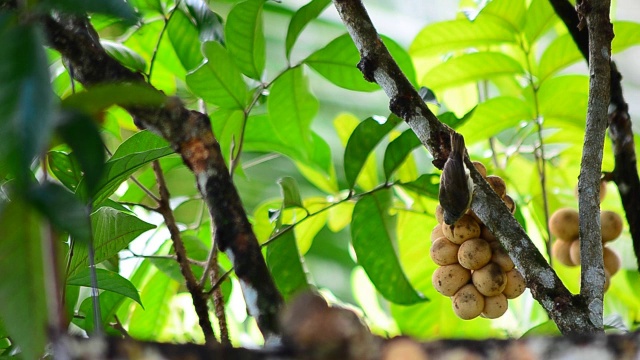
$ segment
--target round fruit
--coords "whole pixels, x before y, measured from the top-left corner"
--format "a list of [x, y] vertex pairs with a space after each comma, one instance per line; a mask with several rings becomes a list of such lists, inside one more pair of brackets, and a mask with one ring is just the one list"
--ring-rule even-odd
[[472, 282], [478, 291], [485, 296], [496, 296], [502, 293], [506, 286], [506, 274], [496, 263], [491, 262], [483, 267], [473, 272], [472, 277]]
[[504, 197], [506, 194], [506, 184], [502, 178], [498, 176], [494, 175], [490, 175], [485, 178], [494, 191], [495, 192], [497, 193], [500, 198]]
[[480, 226], [471, 216], [467, 215], [463, 215], [453, 226], [449, 226], [445, 224], [442, 225], [442, 229], [444, 234], [447, 239], [457, 244], [461, 244], [469, 239], [476, 238], [480, 235]]
[[499, 242], [495, 241], [489, 243], [491, 248], [492, 252], [491, 262], [498, 264], [503, 271], [506, 272], [512, 270], [515, 266], [511, 258], [506, 251]]
[[604, 291], [604, 292], [608, 291], [608, 290], [610, 286], [611, 275], [605, 268], [604, 272], [605, 276]]
[[507, 283], [503, 293], [507, 299], [513, 299], [519, 296], [524, 292], [526, 288], [526, 284], [524, 279], [520, 272], [516, 268], [506, 273]]
[[436, 240], [441, 237], [444, 237], [444, 234], [442, 230], [442, 225], [438, 224], [433, 229], [431, 233], [431, 240], [432, 242]]
[[472, 161], [473, 165], [475, 166], [477, 170], [482, 176], [482, 177], [486, 178], [487, 174], [487, 171], [485, 165], [478, 161]]
[[453, 298], [453, 309], [457, 316], [462, 319], [467, 320], [473, 319], [481, 314], [484, 308], [485, 302], [484, 296], [471, 284], [467, 284], [456, 293]]
[[516, 209], [516, 204], [512, 198], [508, 195], [505, 195], [502, 199], [505, 204], [512, 214], [514, 214]]
[[562, 264], [568, 266], [577, 266], [571, 259], [570, 254], [570, 249], [572, 242], [562, 241], [560, 239], [556, 239], [552, 246], [551, 252], [552, 256]]
[[480, 225], [484, 224], [483, 223], [477, 215], [470, 209], [468, 209], [466, 213], [466, 214], [470, 216]]
[[485, 305], [481, 315], [486, 318], [493, 319], [497, 318], [503, 315], [507, 311], [508, 307], [508, 302], [506, 297], [502, 294], [498, 294], [498, 295], [485, 298]]
[[489, 242], [496, 241], [497, 239], [493, 234], [486, 226], [482, 226], [480, 237], [483, 239], [484, 239]]
[[451, 242], [444, 237], [441, 237], [433, 242], [430, 251], [430, 255], [432, 260], [438, 265], [442, 266], [447, 265], [454, 264], [458, 262], [457, 256], [458, 250], [460, 246]]
[[444, 296], [452, 296], [462, 287], [469, 282], [471, 275], [470, 271], [457, 264], [451, 264], [453, 265], [448, 265], [437, 268], [433, 274], [432, 279], [432, 283], [435, 289]]
[[612, 276], [619, 271], [621, 266], [621, 262], [620, 258], [616, 252], [607, 247], [603, 247], [603, 255], [604, 267], [607, 272]]
[[[603, 201], [606, 196], [607, 192], [607, 185], [606, 187], [607, 181], [603, 180], [600, 181], [600, 186], [599, 199], [600, 203]], [[578, 186], [576, 186], [575, 191], [575, 197], [578, 198], [579, 194], [578, 190]]]
[[474, 238], [476, 239], [471, 239], [463, 243], [460, 247], [458, 253], [458, 262], [465, 268], [472, 270], [480, 269], [490, 261], [492, 255], [490, 246], [484, 239]]
[[553, 213], [549, 221], [550, 232], [555, 236], [566, 241], [571, 241], [579, 236], [579, 216], [577, 211], [571, 208], [562, 208]]
[[580, 240], [576, 239], [570, 243], [569, 254], [571, 262], [575, 264], [575, 265], [579, 265], [581, 264], [580, 251]]
[[603, 243], [614, 240], [621, 234], [623, 226], [622, 219], [617, 213], [610, 211], [602, 211], [600, 215], [601, 225], [602, 239]]

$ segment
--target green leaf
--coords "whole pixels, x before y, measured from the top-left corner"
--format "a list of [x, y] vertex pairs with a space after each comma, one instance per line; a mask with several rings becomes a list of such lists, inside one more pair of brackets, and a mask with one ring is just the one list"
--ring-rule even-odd
[[[135, 216], [120, 212], [114, 209], [106, 207], [102, 207], [90, 215], [93, 232], [93, 244], [95, 252], [95, 262], [96, 264], [110, 258], [126, 247], [135, 238], [148, 230], [155, 228], [154, 225], [144, 222]], [[73, 254], [68, 270], [69, 276], [74, 275], [84, 270], [88, 265], [88, 250], [87, 243], [75, 242]]]
[[300, 191], [298, 185], [296, 181], [293, 177], [288, 176], [279, 178], [277, 182], [280, 187], [281, 193], [283, 200], [283, 208], [296, 207], [304, 207], [300, 195]]
[[51, 88], [43, 38], [34, 23], [22, 22], [12, 13], [0, 13], [0, 39], [3, 55], [0, 65], [0, 133], [2, 137], [0, 144], [0, 163], [17, 177], [17, 186], [25, 186], [32, 178], [30, 167], [34, 158], [40, 155], [50, 140], [52, 128], [52, 117], [54, 113], [52, 105], [53, 95]]
[[527, 11], [525, 18], [524, 32], [530, 46], [538, 40], [538, 38], [542, 35], [554, 25], [559, 19], [556, 15], [548, 0], [532, 0]]
[[16, 199], [0, 208], [0, 266], [2, 277], [0, 284], [0, 317], [8, 332], [22, 350], [22, 354], [25, 359], [38, 359], [43, 354], [47, 336], [46, 326], [47, 322], [43, 268], [41, 236], [42, 231], [40, 222], [35, 212], [30, 209], [27, 204], [22, 201]]
[[139, 10], [147, 11], [151, 10], [159, 13], [163, 13], [163, 9], [160, 0], [128, 0], [129, 3], [135, 8]]
[[462, 85], [466, 83], [486, 79], [501, 75], [513, 75], [525, 73], [521, 64], [509, 56], [502, 53], [494, 52], [480, 52], [478, 53], [468, 53], [451, 59], [432, 68], [423, 78], [423, 83], [435, 90], [440, 90], [451, 87]]
[[47, 155], [47, 162], [51, 171], [60, 182], [67, 188], [72, 191], [75, 191], [82, 177], [82, 172], [78, 163], [74, 156], [60, 151], [50, 151]]
[[145, 308], [136, 307], [130, 319], [128, 332], [132, 337], [142, 340], [156, 340], [159, 334], [161, 333], [169, 318], [170, 312], [170, 301], [178, 291], [180, 283], [170, 278], [162, 272], [156, 272], [145, 284], [141, 289], [140, 297], [145, 305]]
[[517, 39], [517, 33], [502, 23], [493, 21], [489, 18], [479, 17], [474, 22], [467, 19], [460, 19], [448, 21], [438, 22], [428, 25], [420, 31], [409, 48], [409, 53], [415, 57], [424, 57], [469, 48], [476, 48], [481, 46], [496, 45], [507, 43], [516, 43]]
[[72, 109], [91, 114], [97, 114], [114, 105], [126, 106], [131, 105], [138, 105], [159, 106], [164, 104], [166, 97], [163, 93], [145, 84], [135, 84], [118, 83], [114, 84], [106, 84], [96, 85], [87, 90], [73, 94], [61, 101], [64, 108]]
[[75, 238], [81, 241], [86, 242], [91, 235], [91, 230], [89, 220], [89, 215], [86, 206], [73, 194], [58, 184], [49, 182], [45, 182], [31, 188], [28, 196], [30, 201], [38, 211], [50, 221], [57, 229], [68, 233]]
[[437, 174], [423, 174], [417, 179], [411, 182], [399, 184], [403, 187], [407, 189], [415, 192], [421, 195], [429, 197], [434, 199], [438, 199], [439, 188], [439, 184], [440, 176]]
[[[104, 175], [97, 187], [98, 190], [93, 198], [94, 204], [99, 204], [110, 196], [115, 192], [122, 182], [143, 166], [155, 160], [173, 153], [165, 140], [154, 134], [147, 131], [143, 131], [135, 134], [120, 145], [110, 160], [105, 163]], [[85, 180], [84, 178], [78, 186], [81, 193], [86, 196], [86, 189]]]
[[293, 231], [288, 231], [267, 246], [267, 250], [266, 261], [278, 289], [285, 299], [288, 300], [294, 295], [309, 288], [308, 281], [302, 265], [302, 259], [298, 251], [295, 237]]
[[186, 70], [190, 70], [194, 69], [200, 65], [204, 58], [201, 52], [200, 47], [199, 32], [197, 28], [185, 14], [181, 10], [177, 10], [173, 14], [167, 25], [167, 34], [180, 61]]
[[300, 8], [292, 17], [288, 27], [285, 44], [285, 51], [287, 59], [290, 59], [291, 51], [296, 41], [303, 30], [308, 24], [311, 21], [318, 17], [327, 7], [332, 2], [329, 0], [312, 0]]
[[85, 184], [89, 194], [94, 194], [101, 179], [105, 166], [105, 157], [104, 144], [100, 135], [99, 130], [92, 118], [85, 114], [75, 111], [64, 111], [59, 113], [56, 126], [56, 131], [65, 142], [70, 146], [73, 151], [73, 155], [83, 171]]
[[187, 74], [186, 81], [188, 86], [195, 94], [211, 104], [227, 109], [243, 109], [247, 103], [248, 93], [247, 89], [240, 72], [227, 53], [227, 51], [218, 42], [206, 42], [203, 46], [203, 51], [207, 60], [206, 62], [192, 72]]
[[562, 335], [557, 326], [553, 320], [549, 320], [542, 323], [526, 331], [521, 337], [526, 338], [534, 336], [536, 337], [543, 336], [558, 336]]
[[494, 97], [478, 105], [468, 121], [457, 130], [464, 135], [466, 143], [469, 145], [480, 141], [484, 141], [506, 129], [516, 127], [521, 123], [533, 120], [534, 116], [530, 105], [525, 101], [518, 98], [508, 97]]
[[117, 17], [124, 19], [130, 24], [134, 23], [138, 20], [138, 16], [130, 4], [125, 1], [119, 0], [102, 0], [98, 1], [82, 0], [43, 0], [42, 3], [45, 7], [59, 11], [81, 15], [85, 13], [100, 13]]
[[408, 129], [395, 139], [389, 143], [385, 151], [383, 163], [385, 177], [388, 181], [397, 168], [401, 165], [413, 150], [421, 145], [420, 141], [412, 130]]
[[493, 0], [486, 5], [481, 11], [476, 21], [480, 18], [488, 18], [494, 22], [503, 21], [511, 28], [514, 33], [519, 33], [523, 27], [525, 22], [526, 2], [525, 0]]
[[541, 82], [550, 76], [556, 73], [560, 70], [570, 65], [583, 59], [582, 55], [569, 33], [559, 36], [546, 48], [541, 57], [538, 72], [538, 77]]
[[588, 97], [589, 78], [584, 75], [565, 75], [552, 77], [542, 83], [538, 91], [538, 103], [540, 113], [546, 123], [552, 120], [562, 120], [563, 126], [570, 124], [582, 129], [585, 125]]
[[[101, 314], [101, 322], [103, 329], [110, 335], [109, 331], [113, 330], [109, 325], [113, 317], [120, 306], [124, 301], [125, 297], [120, 294], [109, 292], [102, 292], [98, 297]], [[94, 333], [93, 298], [90, 296], [83, 300], [78, 310], [79, 314], [84, 315], [84, 319], [74, 318], [72, 322], [89, 333]], [[79, 289], [79, 286], [74, 288]], [[118, 333], [116, 336], [122, 334]]]
[[[195, 236], [189, 235], [184, 235], [183, 232], [182, 240], [189, 258], [198, 261], [206, 261], [209, 254], [209, 250], [200, 239]], [[181, 271], [180, 266], [175, 259], [167, 258], [153, 258], [149, 259], [154, 266], [171, 278], [179, 282], [184, 282], [184, 277]], [[172, 240], [167, 240], [158, 250], [154, 255], [162, 256], [175, 253]], [[197, 278], [201, 277], [204, 269], [200, 266], [191, 265], [191, 269]]]
[[265, 0], [248, 0], [235, 5], [227, 17], [225, 29], [226, 42], [229, 53], [237, 65], [244, 74], [253, 79], [260, 80], [265, 67], [266, 57], [266, 49], [262, 13]]
[[357, 178], [370, 153], [381, 140], [386, 135], [402, 121], [397, 116], [390, 116], [385, 122], [381, 124], [373, 118], [367, 118], [358, 125], [350, 137], [345, 150], [344, 160], [345, 176], [350, 189], [354, 187]]
[[144, 72], [146, 68], [146, 62], [142, 56], [136, 52], [124, 45], [123, 44], [107, 40], [100, 40], [101, 44], [107, 53], [123, 65], [132, 70], [139, 72]]
[[[315, 52], [305, 59], [303, 62], [309, 66], [325, 78], [337, 86], [356, 91], [375, 91], [381, 89], [377, 84], [366, 81], [360, 71], [356, 66], [360, 60], [360, 55], [349, 34], [345, 34], [332, 41], [323, 48]], [[381, 38], [396, 62], [409, 80], [416, 86], [414, 66], [411, 59], [405, 50], [393, 40], [382, 35]]]
[[632, 46], [640, 44], [640, 26], [637, 22], [625, 21], [614, 21], [613, 25], [615, 36], [612, 42], [612, 53], [617, 53], [622, 51]]
[[471, 117], [475, 111], [476, 107], [465, 114], [462, 118], [458, 118], [453, 112], [446, 112], [441, 114], [437, 116], [440, 121], [454, 129], [456, 129], [465, 124]]
[[364, 268], [372, 282], [383, 296], [388, 300], [394, 303], [408, 305], [428, 300], [424, 296], [418, 293], [409, 282], [401, 267], [392, 243], [395, 226], [392, 218], [388, 212], [392, 202], [391, 191], [385, 190], [363, 197], [355, 204], [351, 226], [352, 244], [357, 256], [358, 263]]
[[[114, 272], [99, 268], [96, 268], [97, 288], [119, 294], [132, 299], [143, 306], [141, 302], [140, 297], [136, 288], [129, 280]], [[68, 278], [66, 282], [67, 285], [78, 286], [91, 287], [90, 267], [85, 269]]]
[[201, 0], [184, 0], [189, 13], [193, 18], [199, 31], [200, 42], [215, 41], [222, 42], [224, 37], [223, 35], [224, 31], [223, 23], [221, 17], [210, 9], [205, 1]]

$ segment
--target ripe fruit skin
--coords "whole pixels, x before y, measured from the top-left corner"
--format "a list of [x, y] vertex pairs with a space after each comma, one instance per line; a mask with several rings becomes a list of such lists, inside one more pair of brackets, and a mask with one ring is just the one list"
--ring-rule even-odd
[[460, 247], [458, 253], [458, 262], [465, 268], [472, 270], [480, 269], [490, 261], [492, 255], [490, 245], [483, 239], [475, 238], [477, 239], [471, 239], [463, 243]]
[[489, 242], [496, 241], [497, 239], [486, 226], [482, 226], [480, 238], [481, 238]]
[[444, 234], [446, 238], [452, 242], [460, 245], [469, 239], [476, 238], [480, 235], [480, 226], [471, 216], [467, 215], [463, 215], [454, 226], [449, 226], [445, 224], [442, 225], [442, 229]]
[[485, 165], [478, 161], [472, 161], [473, 164], [481, 175], [482, 175], [483, 178], [486, 178], [487, 174], [487, 171]]
[[439, 224], [442, 224], [443, 222], [443, 208], [442, 208], [439, 203], [436, 207], [435, 216]]
[[444, 296], [452, 296], [471, 279], [471, 272], [458, 264], [452, 264], [437, 268], [433, 274], [432, 279], [432, 283], [435, 289]]
[[472, 282], [478, 291], [485, 296], [496, 296], [502, 293], [506, 286], [507, 280], [505, 272], [496, 264], [492, 262], [473, 272], [472, 277]]
[[612, 250], [607, 247], [603, 247], [603, 257], [604, 267], [607, 272], [611, 276], [618, 272], [621, 266], [621, 261], [619, 256]]
[[580, 245], [580, 241], [576, 238], [570, 245], [569, 251], [570, 259], [575, 265], [580, 265], [581, 263]]
[[508, 307], [508, 302], [506, 297], [502, 294], [498, 294], [498, 295], [485, 298], [485, 305], [481, 315], [486, 318], [493, 319], [497, 318], [503, 315], [507, 311]]
[[507, 299], [513, 299], [518, 297], [524, 292], [526, 288], [526, 284], [524, 279], [520, 273], [516, 268], [506, 273], [507, 279], [507, 284], [503, 292], [503, 293]]
[[621, 234], [623, 226], [622, 219], [617, 213], [610, 211], [602, 211], [600, 215], [601, 223], [602, 241], [603, 243], [614, 240]]
[[578, 237], [579, 231], [579, 216], [576, 210], [569, 208], [562, 208], [553, 213], [549, 221], [550, 232], [555, 236], [566, 241], [570, 241]]
[[453, 298], [453, 309], [458, 317], [464, 320], [470, 320], [480, 315], [484, 308], [485, 302], [484, 296], [471, 284], [467, 284], [456, 293]]
[[442, 230], [442, 226], [439, 224], [433, 228], [433, 229], [431, 233], [431, 240], [432, 242], [436, 240], [441, 237], [444, 237], [444, 234]]
[[493, 242], [489, 242], [492, 252], [491, 262], [498, 264], [505, 273], [513, 269], [515, 265], [510, 257], [506, 251], [499, 242], [495, 241], [491, 241]]
[[498, 176], [494, 175], [490, 175], [485, 178], [494, 191], [495, 192], [497, 193], [500, 198], [504, 197], [506, 194], [506, 184], [502, 178]]
[[460, 246], [451, 242], [444, 237], [441, 237], [433, 242], [430, 251], [430, 255], [432, 260], [438, 265], [442, 266], [447, 265], [454, 264], [458, 262], [457, 256], [458, 250]]
[[514, 214], [516, 210], [516, 204], [513, 199], [509, 195], [505, 195], [502, 199], [505, 204], [512, 214]]
[[569, 242], [558, 239], [556, 239], [553, 244], [551, 249], [552, 257], [557, 260], [562, 264], [568, 266], [577, 266], [572, 260], [570, 254], [570, 249], [572, 242]]

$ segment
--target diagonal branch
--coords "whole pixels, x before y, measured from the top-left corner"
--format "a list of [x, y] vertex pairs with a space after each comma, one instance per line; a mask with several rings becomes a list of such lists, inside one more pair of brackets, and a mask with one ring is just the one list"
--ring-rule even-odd
[[[266, 340], [277, 339], [279, 332], [277, 314], [284, 302], [271, 277], [237, 191], [232, 182], [217, 141], [213, 135], [209, 118], [204, 114], [186, 109], [179, 99], [169, 96], [163, 106], [127, 106], [126, 110], [131, 113], [139, 127], [146, 128], [165, 138], [195, 175], [198, 188], [204, 199], [216, 228], [215, 234], [220, 250], [225, 252], [231, 260], [241, 285], [250, 315], [254, 316]], [[88, 88], [97, 84], [118, 82], [146, 84], [142, 75], [130, 71], [108, 55], [100, 44], [97, 33], [85, 18], [60, 16], [56, 18], [44, 17], [43, 21], [47, 38], [51, 46], [62, 54], [63, 58], [74, 67], [74, 77]]]
[[[611, 72], [609, 115], [609, 135], [613, 144], [615, 166], [613, 172], [604, 177], [608, 180], [612, 180], [616, 183], [629, 227], [633, 242], [634, 251], [636, 255], [638, 268], [640, 272], [640, 213], [636, 210], [640, 208], [640, 178], [637, 171], [637, 165], [634, 138], [628, 106], [624, 98], [621, 84], [622, 76], [618, 70], [615, 62], [611, 61], [610, 74]], [[565, 0], [550, 0], [552, 6], [565, 25], [587, 62], [589, 50], [588, 29], [578, 30], [579, 21], [577, 13], [569, 1]]]
[[[472, 209], [499, 240], [511, 256], [525, 278], [534, 298], [542, 305], [564, 334], [582, 334], [598, 332], [598, 328], [589, 319], [589, 314], [581, 298], [572, 296], [504, 204], [478, 172], [467, 157], [465, 160], [472, 171], [471, 176], [476, 185], [472, 205]], [[361, 55], [361, 60], [358, 66], [367, 80], [374, 81], [380, 85], [390, 99], [390, 110], [404, 119], [434, 158], [434, 164], [441, 169], [448, 154], [450, 129], [438, 121], [403, 74], [380, 39], [361, 1], [357, 0], [333, 0], [338, 12]]]

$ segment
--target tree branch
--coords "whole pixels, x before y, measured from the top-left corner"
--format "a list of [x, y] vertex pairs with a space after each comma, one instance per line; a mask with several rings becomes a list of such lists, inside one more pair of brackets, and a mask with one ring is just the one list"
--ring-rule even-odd
[[[615, 62], [611, 61], [610, 66], [611, 79], [610, 84], [609, 125], [609, 135], [613, 144], [615, 167], [610, 176], [617, 186], [630, 230], [633, 242], [634, 251], [637, 259], [637, 267], [640, 272], [640, 213], [636, 210], [640, 208], [640, 178], [638, 174], [634, 138], [628, 106], [624, 98], [621, 83], [622, 77], [616, 66]], [[569, 1], [565, 0], [550, 0], [554, 9], [565, 25], [587, 62], [589, 52], [588, 29], [579, 30], [577, 26], [579, 22], [578, 15]]]
[[[139, 127], [146, 128], [165, 138], [195, 175], [198, 188], [208, 207], [216, 228], [215, 234], [220, 250], [225, 252], [232, 261], [241, 285], [250, 315], [256, 318], [259, 327], [266, 339], [277, 338], [279, 331], [277, 316], [283, 300], [271, 277], [254, 234], [221, 153], [219, 144], [213, 135], [209, 117], [201, 113], [188, 110], [176, 97], [168, 97], [163, 106], [125, 106]], [[100, 44], [97, 33], [85, 18], [61, 16], [56, 18], [44, 17], [43, 21], [49, 43], [73, 66], [75, 78], [89, 88], [93, 85], [117, 82], [146, 84], [142, 75], [130, 71], [108, 55]]]
[[[474, 197], [471, 208], [499, 240], [508, 252], [523, 275], [535, 299], [542, 305], [564, 334], [585, 334], [597, 332], [598, 328], [589, 320], [588, 312], [581, 299], [572, 296], [501, 200], [492, 190], [467, 157], [465, 161], [472, 172], [471, 176], [475, 184]], [[403, 74], [380, 39], [361, 1], [357, 0], [333, 0], [337, 10], [361, 55], [361, 60], [358, 66], [363, 73], [366, 80], [374, 81], [380, 85], [390, 99], [390, 110], [405, 120], [434, 158], [434, 164], [441, 169], [446, 159], [450, 148], [449, 135], [450, 129], [438, 121]]]

